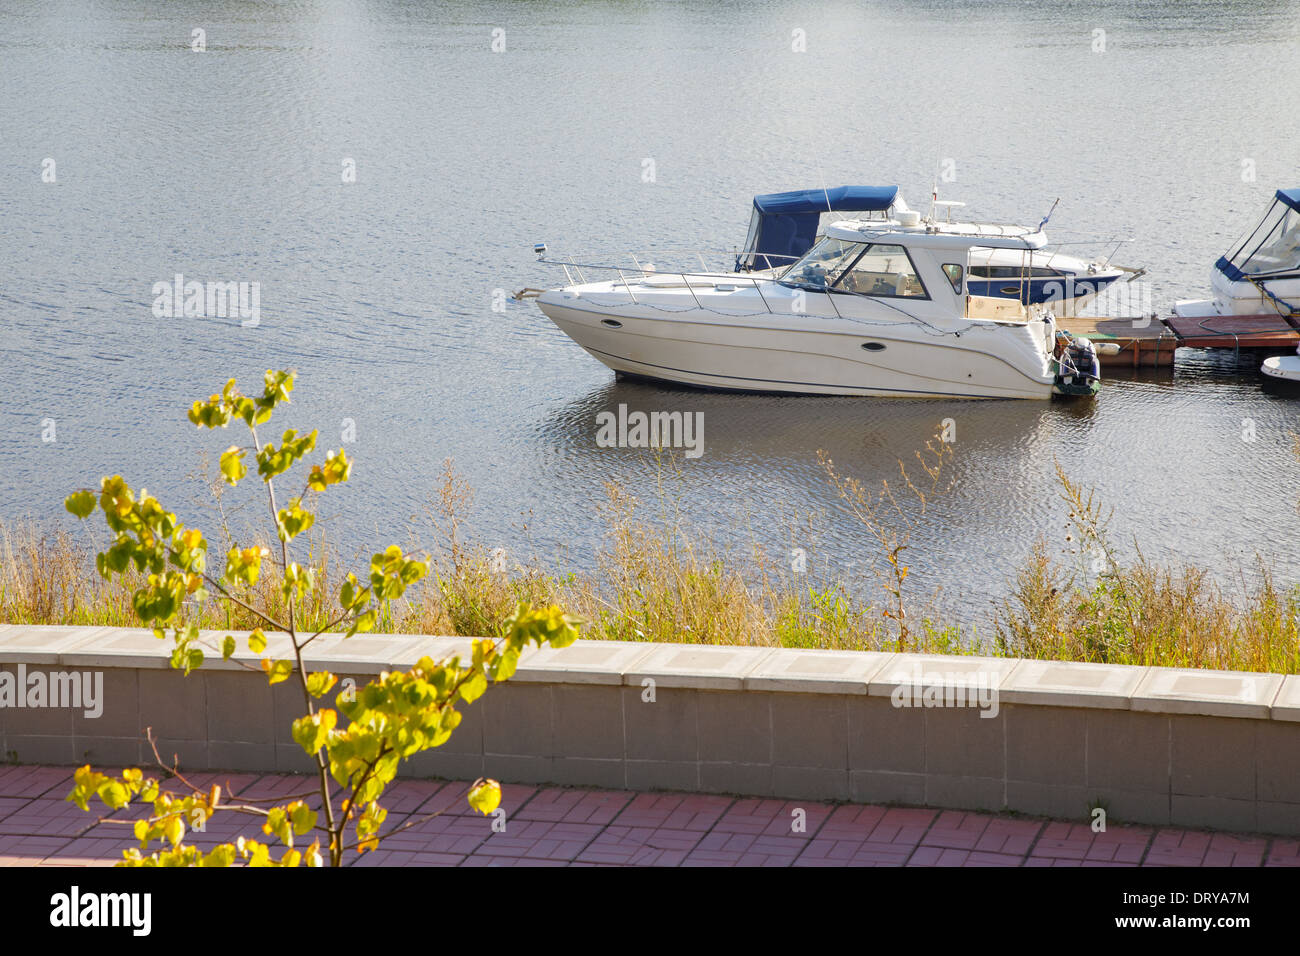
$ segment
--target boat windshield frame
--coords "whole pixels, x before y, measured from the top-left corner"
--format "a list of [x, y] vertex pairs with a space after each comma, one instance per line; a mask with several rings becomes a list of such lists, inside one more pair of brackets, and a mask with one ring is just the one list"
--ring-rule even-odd
[[[824, 235], [807, 253], [787, 268], [775, 281], [786, 287], [817, 292], [864, 296], [874, 298], [904, 299], [920, 301], [931, 300], [930, 293], [908, 249], [897, 242], [877, 242], [850, 240]], [[873, 247], [887, 247], [901, 251], [907, 262], [911, 277], [920, 288], [920, 294], [907, 294], [878, 291], [861, 291], [843, 287], [840, 283], [853, 272], [859, 261], [868, 255]], [[821, 279], [813, 279], [814, 270], [821, 270]]]
[[[1233, 247], [1220, 261], [1221, 266], [1229, 266], [1224, 271], [1234, 278], [1273, 276], [1281, 274], [1300, 273], [1300, 211], [1276, 197], [1264, 216], [1243, 241]], [[1274, 255], [1274, 248], [1280, 254]]]

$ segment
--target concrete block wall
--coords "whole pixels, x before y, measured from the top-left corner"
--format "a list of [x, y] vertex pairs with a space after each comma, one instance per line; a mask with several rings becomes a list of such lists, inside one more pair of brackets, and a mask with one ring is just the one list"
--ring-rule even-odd
[[[464, 721], [447, 744], [407, 761], [404, 776], [468, 779], [483, 775], [506, 781], [1014, 811], [1089, 822], [1093, 806], [1106, 807], [1109, 821], [1191, 826], [1285, 834], [1300, 834], [1300, 677], [972, 657], [582, 641], [567, 649], [526, 652], [515, 676], [463, 710]], [[165, 758], [176, 754], [184, 768], [241, 771], [307, 771], [308, 759], [289, 737], [289, 725], [304, 709], [294, 681], [270, 687], [248, 658], [211, 661], [187, 678], [167, 665], [169, 645], [140, 630], [0, 625], [0, 756], [21, 762], [118, 767], [151, 761], [143, 730], [152, 726]], [[368, 635], [324, 638], [311, 645], [310, 662], [361, 684], [384, 669], [408, 667], [422, 655], [468, 654], [468, 639]], [[4, 688], [39, 671], [102, 675], [102, 714], [89, 718], [82, 707], [20, 707], [4, 700]], [[270, 654], [287, 639], [272, 635]], [[205, 635], [215, 647], [224, 633]]]

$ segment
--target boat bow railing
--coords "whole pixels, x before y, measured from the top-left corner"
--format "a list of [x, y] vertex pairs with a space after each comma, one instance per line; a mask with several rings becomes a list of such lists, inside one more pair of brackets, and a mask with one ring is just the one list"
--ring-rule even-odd
[[[753, 286], [767, 314], [776, 315], [788, 314], [774, 309], [763, 291], [764, 284], [787, 284], [804, 291], [823, 295], [838, 319], [864, 323], [862, 318], [844, 314], [836, 300], [839, 295], [855, 296], [892, 310], [907, 320], [921, 325], [941, 335], [955, 330], [942, 329], [882, 297], [846, 289], [836, 289], [784, 282], [783, 277], [763, 271], [750, 273], [713, 270], [694, 272], [661, 269], [648, 259], [644, 264], [636, 254], [628, 254], [633, 263], [632, 268], [604, 263], [582, 261], [575, 255], [550, 255], [543, 246], [539, 248], [537, 263], [561, 266], [565, 273], [567, 286], [593, 284], [584, 271], [617, 274], [618, 280], [612, 285], [621, 286], [633, 304], [640, 305], [633, 287], [651, 278], [668, 279], [659, 288], [677, 287], [674, 278], [688, 291], [696, 307], [706, 311], [715, 311], [702, 304], [695, 292], [695, 287]], [[1031, 321], [1031, 311], [1026, 308], [1018, 319], [1001, 317], [989, 320], [977, 315], [968, 314], [969, 307], [961, 318], [976, 322], [986, 321], [1024, 323]], [[516, 299], [535, 297], [543, 290], [527, 288], [515, 294]], [[681, 250], [661, 250], [673, 254], [682, 254]], [[796, 261], [801, 257], [774, 257]], [[715, 249], [702, 254], [717, 254]]]

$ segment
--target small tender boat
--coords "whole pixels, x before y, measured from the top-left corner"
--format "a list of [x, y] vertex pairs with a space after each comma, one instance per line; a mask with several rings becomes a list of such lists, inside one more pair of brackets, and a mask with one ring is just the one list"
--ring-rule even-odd
[[1300, 347], [1295, 355], [1273, 356], [1264, 359], [1261, 368], [1261, 372], [1265, 377], [1265, 383], [1281, 390], [1293, 391], [1300, 390]]
[[[826, 217], [852, 212], [861, 220], [901, 223], [916, 215], [907, 205], [896, 186], [843, 186], [830, 189], [811, 189], [756, 195], [745, 247], [736, 260], [737, 272], [767, 271], [785, 266], [806, 253], [823, 232]], [[989, 248], [973, 257], [966, 274], [967, 291], [977, 296], [1018, 299], [1025, 304], [1052, 303], [1058, 314], [1078, 311], [1094, 299], [1101, 290], [1134, 271], [1115, 267], [1104, 259], [1084, 259], [1053, 251], [1034, 251], [1026, 255], [1020, 250]], [[950, 222], [953, 209], [965, 204], [935, 198], [931, 206], [945, 210]], [[924, 222], [935, 223], [934, 209]]]
[[[918, 213], [895, 210], [890, 218], [847, 219], [825, 226], [824, 235], [789, 266], [736, 272], [663, 272], [636, 261], [632, 270], [565, 259], [547, 259], [544, 244], [536, 247], [542, 261], [562, 266], [570, 284], [553, 290], [526, 290], [517, 296], [533, 296], [551, 321], [594, 357], [618, 373], [713, 389], [827, 395], [1047, 399], [1054, 395], [1092, 395], [1098, 390], [1099, 376], [1095, 350], [1089, 342], [1058, 331], [1051, 311], [1014, 299], [969, 294], [966, 281], [972, 262], [983, 263], [991, 249], [1026, 259], [1047, 244], [1041, 229], [990, 224], [922, 221]], [[752, 265], [767, 265], [771, 245], [752, 245]], [[592, 282], [586, 271], [603, 269], [616, 275]]]
[[1196, 318], [1212, 316], [1265, 315], [1300, 318], [1300, 189], [1278, 189], [1262, 220], [1215, 262], [1211, 279], [1212, 299], [1180, 301], [1175, 304], [1174, 312], [1181, 317]]

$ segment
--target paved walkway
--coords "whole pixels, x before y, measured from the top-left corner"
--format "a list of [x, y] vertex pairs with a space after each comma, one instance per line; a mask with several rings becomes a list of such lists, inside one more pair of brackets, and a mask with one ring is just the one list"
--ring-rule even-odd
[[[1086, 824], [968, 812], [669, 793], [647, 793], [504, 785], [502, 806], [507, 816], [496, 821], [471, 812], [464, 798], [466, 784], [405, 780], [390, 787], [383, 802], [389, 811], [383, 833], [437, 810], [443, 813], [381, 841], [380, 850], [349, 858], [352, 865], [399, 865], [925, 866], [1300, 866], [1300, 839], [1204, 832], [1173, 827], [1113, 826], [1097, 834]], [[128, 826], [98, 820], [63, 799], [71, 788], [71, 768], [11, 765], [0, 768], [0, 865], [110, 866], [133, 841]], [[246, 799], [282, 797], [310, 790], [312, 778], [280, 774], [197, 774], [190, 777], [197, 785], [228, 784]], [[205, 848], [241, 834], [265, 840], [249, 817], [226, 813], [211, 820], [205, 833], [192, 833], [190, 842]], [[139, 808], [128, 808], [111, 819], [134, 820]], [[799, 818], [806, 829], [794, 831]]]

